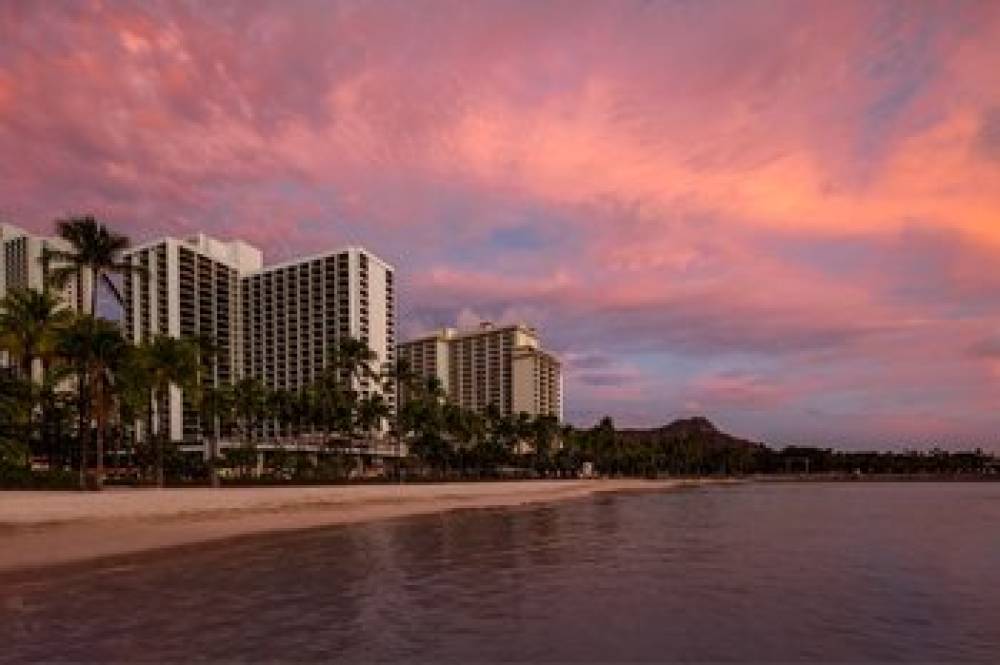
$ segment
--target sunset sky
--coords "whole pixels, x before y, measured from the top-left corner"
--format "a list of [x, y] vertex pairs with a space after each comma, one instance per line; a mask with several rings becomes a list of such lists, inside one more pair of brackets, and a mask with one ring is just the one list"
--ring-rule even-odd
[[568, 420], [582, 426], [609, 412], [621, 426], [658, 424], [684, 415], [705, 414], [728, 431], [778, 444], [804, 442], [850, 448], [1000, 445], [1000, 2], [683, 1], [593, 2], [440, 1], [135, 3], [4, 0], [0, 10], [0, 218], [40, 232], [67, 212], [92, 212], [136, 240], [200, 230], [257, 243], [270, 261], [350, 243], [365, 245], [398, 267], [403, 336], [443, 325], [522, 320], [533, 323], [565, 364]]

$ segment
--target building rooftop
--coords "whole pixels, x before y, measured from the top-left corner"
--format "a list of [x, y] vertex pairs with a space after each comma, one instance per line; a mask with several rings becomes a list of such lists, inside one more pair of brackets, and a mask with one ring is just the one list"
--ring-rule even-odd
[[461, 330], [451, 327], [441, 328], [433, 332], [422, 335], [403, 343], [407, 344], [435, 340], [451, 340], [477, 336], [512, 330], [521, 332], [537, 339], [538, 333], [534, 327], [522, 322], [497, 325], [489, 321], [483, 321], [477, 327]]
[[164, 243], [174, 243], [183, 245], [233, 267], [245, 276], [264, 273], [325, 258], [346, 252], [362, 253], [392, 272], [393, 266], [363, 247], [351, 245], [328, 250], [317, 254], [288, 259], [274, 264], [264, 265], [262, 252], [258, 247], [239, 240], [223, 241], [203, 233], [197, 233], [181, 238], [166, 236], [131, 247], [126, 251], [125, 255], [149, 249]]
[[274, 264], [266, 265], [256, 271], [258, 273], [264, 273], [317, 260], [323, 259], [343, 253], [361, 253], [390, 271], [394, 271], [394, 267], [364, 247], [353, 245], [336, 248], [319, 253], [305, 256], [291, 258]]
[[241, 273], [247, 273], [259, 269], [262, 264], [262, 252], [257, 248], [240, 240], [230, 241], [223, 241], [202, 233], [198, 233], [182, 238], [167, 236], [136, 245], [122, 253], [126, 256], [153, 248], [163, 244], [169, 245], [174, 244], [186, 247], [203, 255], [225, 264]]
[[0, 238], [6, 239], [28, 235], [25, 231], [19, 227], [8, 223], [0, 223]]

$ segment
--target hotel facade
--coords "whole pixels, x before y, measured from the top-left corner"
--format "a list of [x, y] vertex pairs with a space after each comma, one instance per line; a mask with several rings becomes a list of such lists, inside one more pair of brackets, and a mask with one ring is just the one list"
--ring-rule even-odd
[[[372, 369], [378, 370], [395, 358], [395, 288], [393, 267], [360, 247], [349, 247], [320, 255], [271, 266], [250, 273], [241, 280], [242, 375], [261, 379], [269, 388], [296, 391], [303, 389], [319, 378], [330, 361], [330, 354], [339, 340], [349, 337], [365, 342], [377, 357]], [[380, 391], [394, 409], [393, 397], [370, 378], [360, 377], [355, 388], [362, 396]], [[277, 423], [265, 423], [264, 436], [283, 435]]]
[[[20, 289], [45, 290], [50, 278], [49, 270], [57, 264], [46, 260], [47, 250], [70, 251], [69, 243], [60, 238], [34, 235], [18, 227], [8, 224], [0, 224], [0, 300], [13, 290]], [[89, 311], [92, 287], [90, 274], [85, 271], [69, 281], [57, 291], [63, 306], [74, 312]], [[11, 363], [8, 352], [0, 349], [0, 367], [6, 367]], [[41, 362], [36, 360], [32, 374], [37, 381], [41, 379]]]
[[414, 375], [421, 378], [437, 378], [451, 402], [482, 414], [492, 403], [504, 416], [525, 413], [535, 416], [548, 415], [563, 419], [563, 397], [561, 364], [554, 355], [542, 349], [537, 331], [523, 324], [500, 326], [484, 323], [474, 330], [461, 331], [449, 327], [399, 345], [399, 360], [406, 363]]
[[[336, 342], [349, 336], [366, 342], [376, 355], [375, 368], [394, 359], [395, 331], [394, 268], [362, 247], [350, 247], [264, 267], [260, 249], [239, 241], [223, 242], [200, 233], [187, 238], [164, 238], [127, 251], [126, 260], [145, 269], [125, 279], [125, 328], [128, 338], [137, 345], [157, 335], [193, 338], [209, 336], [217, 346], [216, 362], [202, 366], [210, 386], [231, 385], [244, 378], [257, 378], [270, 389], [298, 391], [317, 379], [329, 363]], [[172, 441], [198, 442], [208, 425], [178, 387], [172, 387], [167, 402], [158, 406], [154, 421], [159, 431], [167, 431]], [[258, 434], [269, 437], [282, 435], [277, 423], [264, 422]], [[356, 386], [364, 394], [381, 388], [364, 380]], [[392, 394], [384, 397], [393, 405]]]

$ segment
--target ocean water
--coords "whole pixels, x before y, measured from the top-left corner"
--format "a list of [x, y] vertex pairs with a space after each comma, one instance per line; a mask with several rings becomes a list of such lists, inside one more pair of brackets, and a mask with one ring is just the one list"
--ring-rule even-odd
[[662, 493], [620, 494], [514, 509], [478, 510], [264, 537], [121, 560], [45, 575], [0, 578], [0, 661], [358, 661], [451, 662], [809, 661], [866, 662], [961, 661], [1000, 662], [1000, 484], [848, 483], [840, 484], [753, 484]]

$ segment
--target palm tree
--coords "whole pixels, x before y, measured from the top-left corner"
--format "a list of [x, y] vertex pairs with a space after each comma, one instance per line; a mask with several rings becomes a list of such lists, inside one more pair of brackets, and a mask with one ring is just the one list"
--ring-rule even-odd
[[[167, 403], [170, 386], [176, 386], [183, 390], [192, 402], [197, 402], [199, 363], [197, 346], [189, 339], [180, 339], [164, 335], [158, 335], [148, 344], [143, 347], [143, 364], [153, 389], [153, 397], [156, 404], [162, 406]], [[151, 432], [156, 446], [157, 483], [160, 488], [165, 485], [164, 454], [168, 432], [162, 427], [157, 426], [155, 432]]]
[[268, 418], [273, 424], [276, 432], [280, 435], [285, 435], [290, 428], [293, 416], [292, 411], [292, 401], [294, 397], [289, 391], [282, 389], [276, 389], [269, 392], [265, 401], [265, 408]]
[[558, 438], [560, 430], [558, 419], [553, 415], [542, 414], [535, 417], [530, 423], [530, 437], [533, 444], [536, 466], [543, 474], [547, 475], [550, 466], [553, 448]]
[[[202, 397], [201, 409], [202, 413], [201, 424], [202, 439], [207, 441], [210, 473], [210, 480], [213, 487], [218, 487], [219, 483], [216, 465], [218, 453], [217, 448], [220, 429], [219, 419], [232, 410], [232, 391], [224, 387], [218, 386], [216, 373], [217, 361], [222, 349], [216, 338], [212, 334], [202, 333], [195, 338], [199, 359], [197, 381]], [[207, 428], [209, 431], [207, 437], [205, 432]]]
[[124, 438], [127, 423], [131, 438], [128, 448], [132, 461], [138, 446], [137, 422], [151, 423], [151, 396], [153, 388], [150, 378], [145, 369], [145, 347], [128, 346], [127, 351], [118, 366], [115, 385], [118, 402], [121, 437], [119, 445], [124, 448]]
[[12, 373], [0, 372], [0, 449], [5, 449], [7, 454], [0, 450], [0, 471], [5, 464], [27, 468], [30, 464], [30, 449], [25, 438], [19, 434], [29, 428], [33, 389], [30, 382]]
[[351, 417], [356, 399], [356, 393], [348, 387], [342, 377], [342, 373], [336, 364], [331, 364], [326, 369], [315, 384], [314, 405], [316, 420], [323, 433], [323, 445], [328, 448], [332, 443], [331, 435], [337, 432], [349, 433], [352, 427]]
[[31, 380], [33, 373], [35, 359], [50, 360], [55, 354], [59, 332], [72, 322], [72, 313], [63, 306], [59, 298], [47, 292], [28, 289], [16, 289], [9, 292], [0, 303], [0, 347], [10, 353], [13, 359], [17, 359], [23, 377]]
[[263, 382], [255, 378], [244, 378], [237, 383], [234, 389], [235, 410], [240, 421], [246, 443], [252, 445], [255, 430], [265, 406], [267, 390]]
[[363, 341], [348, 336], [338, 341], [333, 351], [333, 366], [340, 370], [342, 379], [348, 381], [352, 387], [355, 381], [367, 378], [375, 378], [373, 364], [377, 359], [377, 354]]
[[320, 405], [320, 390], [315, 382], [306, 386], [300, 391], [297, 408], [299, 413], [300, 423], [300, 433], [307, 432], [311, 435], [317, 434], [322, 428]]
[[558, 473], [561, 475], [566, 472], [571, 472], [577, 469], [578, 454], [577, 433], [571, 424], [562, 424], [559, 429], [557, 443], [558, 441], [558, 450], [556, 457], [558, 468]]
[[[374, 430], [391, 414], [388, 404], [380, 393], [374, 393], [363, 396], [359, 402], [356, 419], [359, 427], [368, 433], [370, 453], [374, 451], [375, 444], [374, 439]], [[363, 458], [359, 449], [359, 467], [363, 469]]]
[[[108, 321], [90, 316], [81, 316], [62, 334], [61, 345], [63, 353], [77, 373], [79, 386], [85, 389], [81, 397], [80, 404], [95, 421], [95, 445], [96, 467], [94, 489], [101, 490], [104, 483], [104, 445], [108, 423], [114, 410], [116, 401], [115, 390], [115, 374], [125, 358], [128, 346], [118, 326]], [[85, 488], [86, 466], [86, 455], [81, 451], [81, 483]], [[80, 431], [81, 449], [85, 446], [85, 432]], [[84, 421], [85, 428], [89, 430], [89, 418]]]
[[312, 405], [312, 392], [310, 388], [306, 387], [290, 393], [289, 404], [289, 408], [292, 427], [292, 434], [296, 441], [301, 441], [302, 435], [311, 411]]
[[96, 473], [95, 480], [95, 489], [99, 490], [103, 489], [105, 478], [105, 446], [108, 424], [116, 410], [118, 403], [118, 387], [116, 383], [119, 370], [125, 360], [129, 346], [117, 325], [101, 319], [94, 319], [93, 344], [93, 364], [91, 370], [91, 380], [92, 410], [95, 420]]
[[493, 414], [487, 408], [487, 417], [490, 424], [490, 436], [496, 448], [500, 451], [504, 457], [508, 457], [516, 451], [519, 438], [518, 416], [504, 415], [497, 408]]
[[480, 420], [477, 413], [450, 402], [443, 405], [443, 414], [444, 426], [452, 441], [455, 452], [464, 475], [471, 457], [475, 457], [474, 446], [480, 433]]
[[329, 361], [317, 384], [325, 437], [329, 444], [329, 435], [331, 430], [344, 434], [348, 438], [353, 438], [356, 412], [359, 398], [357, 388], [361, 380], [378, 378], [373, 366], [377, 356], [364, 341], [346, 337], [338, 341], [331, 351]]
[[444, 437], [445, 425], [444, 411], [445, 395], [441, 384], [437, 377], [428, 377], [421, 383], [416, 385], [411, 398], [406, 401], [401, 414], [402, 427], [414, 434], [413, 442], [416, 455], [434, 467], [444, 467], [448, 456], [447, 442]]
[[401, 414], [404, 402], [409, 396], [416, 378], [408, 361], [397, 357], [394, 362], [388, 362], [383, 366], [381, 374], [383, 381], [383, 391], [393, 396], [395, 400], [395, 407], [392, 411], [393, 419], [392, 429], [396, 440], [397, 456], [402, 458], [402, 444], [403, 434], [401, 424]]
[[219, 487], [219, 482], [217, 466], [218, 460], [218, 441], [220, 433], [225, 424], [231, 421], [235, 405], [235, 395], [232, 387], [227, 385], [211, 386], [202, 389], [201, 402], [202, 415], [211, 423], [207, 439], [209, 447], [210, 469], [210, 479], [213, 487]]
[[76, 379], [76, 392], [75, 396], [77, 421], [76, 427], [79, 444], [79, 489], [85, 490], [87, 485], [86, 481], [87, 467], [87, 444], [90, 433], [90, 384], [87, 373], [90, 350], [89, 340], [83, 335], [77, 334], [79, 328], [74, 320], [74, 324], [65, 330], [59, 339], [59, 354], [66, 359]]
[[91, 296], [90, 315], [96, 315], [98, 283], [103, 283], [120, 305], [124, 307], [123, 297], [109, 275], [137, 272], [142, 269], [122, 259], [122, 254], [130, 245], [129, 239], [110, 230], [91, 215], [56, 220], [58, 235], [70, 244], [72, 249], [67, 251], [48, 248], [45, 259], [63, 263], [52, 270], [53, 280], [58, 284], [63, 284], [70, 278], [88, 271], [91, 277]]
[[[62, 305], [60, 300], [46, 291], [41, 292], [28, 289], [16, 289], [9, 292], [0, 302], [0, 349], [7, 351], [20, 370], [27, 391], [28, 405], [25, 423], [26, 434], [24, 443], [29, 444], [34, 425], [33, 415], [35, 408], [36, 397], [40, 396], [43, 447], [47, 449], [51, 461], [51, 449], [48, 433], [49, 414], [51, 403], [50, 366], [56, 355], [59, 334], [72, 320], [72, 313]], [[40, 360], [42, 372], [41, 389], [37, 391], [32, 371], [36, 360]]]
[[481, 425], [482, 433], [476, 446], [476, 451], [480, 464], [485, 465], [495, 472], [496, 468], [508, 458], [510, 435], [510, 419], [504, 416], [495, 402], [489, 402], [486, 407], [481, 417]]

